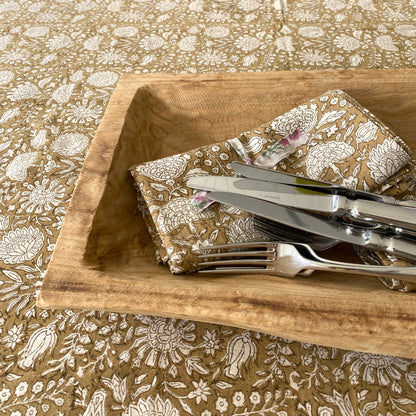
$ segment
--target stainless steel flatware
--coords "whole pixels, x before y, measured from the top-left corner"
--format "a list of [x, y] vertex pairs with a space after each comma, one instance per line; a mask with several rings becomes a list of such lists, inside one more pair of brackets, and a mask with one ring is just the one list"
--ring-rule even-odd
[[209, 197], [215, 201], [237, 207], [241, 209], [285, 225], [308, 232], [341, 241], [365, 247], [370, 250], [381, 250], [416, 262], [416, 243], [409, 240], [402, 239], [394, 236], [388, 236], [376, 233], [370, 229], [348, 226], [342, 223], [333, 222], [322, 219], [303, 211], [286, 207], [267, 201], [239, 194], [226, 192], [210, 192]]
[[314, 270], [318, 270], [348, 273], [362, 275], [395, 278], [399, 278], [416, 284], [416, 266], [410, 267], [381, 266], [342, 262], [325, 259], [319, 256], [307, 244], [295, 244], [264, 242], [245, 243], [215, 245], [205, 248], [205, 252], [198, 257], [203, 261], [198, 264], [204, 268], [199, 273], [218, 273], [265, 274], [276, 275], [284, 277], [309, 276]]
[[272, 202], [278, 205], [328, 214], [339, 217], [348, 217], [354, 220], [358, 220], [384, 224], [393, 228], [398, 227], [411, 230], [416, 232], [416, 207], [412, 207], [397, 205], [359, 198], [354, 199], [344, 195], [333, 193], [329, 193], [299, 186], [295, 186], [255, 179], [223, 176], [200, 176], [189, 179], [188, 186], [207, 191], [222, 191], [244, 195]]
[[416, 208], [416, 201], [403, 201], [387, 195], [382, 195], [346, 187], [328, 182], [306, 178], [291, 174], [275, 171], [257, 166], [249, 165], [245, 163], [237, 162], [232, 162], [231, 166], [235, 172], [247, 178], [261, 180], [267, 182], [279, 183], [333, 194], [342, 195], [354, 199], [360, 199], [401, 206]]

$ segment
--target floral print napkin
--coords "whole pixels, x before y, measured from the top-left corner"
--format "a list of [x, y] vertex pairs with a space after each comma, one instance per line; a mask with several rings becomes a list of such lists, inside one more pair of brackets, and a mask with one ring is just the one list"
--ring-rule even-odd
[[130, 171], [138, 190], [139, 205], [157, 250], [159, 261], [167, 265], [174, 274], [198, 271], [198, 256], [207, 245], [230, 242], [253, 241], [266, 238], [253, 229], [252, 215], [235, 208], [221, 204], [208, 204], [203, 210], [196, 202], [196, 191], [187, 187], [186, 183], [189, 178], [200, 175], [235, 175], [230, 165], [232, 161], [242, 161], [309, 178], [323, 180], [357, 189], [375, 192], [386, 191], [395, 187], [402, 177], [410, 172], [410, 151], [407, 145], [373, 114], [341, 90], [331, 90], [260, 126], [231, 139], [161, 159], [132, 166]]

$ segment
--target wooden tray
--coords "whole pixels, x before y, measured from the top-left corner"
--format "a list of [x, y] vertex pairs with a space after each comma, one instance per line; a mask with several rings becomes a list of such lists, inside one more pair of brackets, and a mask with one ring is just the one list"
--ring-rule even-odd
[[132, 188], [127, 170], [132, 164], [155, 159], [233, 137], [331, 89], [342, 89], [368, 108], [414, 148], [416, 144], [414, 137], [416, 121], [416, 72], [412, 70], [357, 70], [353, 71], [303, 71], [233, 74], [182, 75], [126, 75], [121, 77], [87, 156], [38, 299], [38, 306], [45, 308], [71, 308], [105, 310], [175, 317], [231, 325], [276, 335], [295, 340], [347, 349], [394, 355], [412, 358], [416, 357], [416, 294], [391, 291], [375, 279], [316, 272], [310, 277], [291, 279], [268, 276], [230, 276], [208, 277], [197, 275], [174, 276], [166, 268], [155, 263], [153, 247], [136, 206], [135, 192]]

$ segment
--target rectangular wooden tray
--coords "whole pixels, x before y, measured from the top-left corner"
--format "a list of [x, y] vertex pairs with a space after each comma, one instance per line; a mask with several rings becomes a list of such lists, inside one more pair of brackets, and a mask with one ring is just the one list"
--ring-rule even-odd
[[196, 274], [177, 276], [155, 262], [154, 249], [136, 206], [136, 198], [127, 170], [133, 164], [174, 154], [214, 142], [226, 140], [265, 122], [330, 89], [343, 89], [387, 124], [415, 150], [416, 100], [416, 72], [412, 70], [357, 70], [353, 71], [284, 71], [265, 73], [183, 75], [122, 75], [109, 104], [86, 159], [38, 298], [38, 306], [45, 308], [69, 308], [103, 310], [175, 317], [242, 327], [300, 341], [341, 348], [416, 358], [416, 293], [400, 293], [387, 289], [376, 279], [317, 272], [306, 278], [289, 279], [270, 276], [232, 276], [208, 277]]

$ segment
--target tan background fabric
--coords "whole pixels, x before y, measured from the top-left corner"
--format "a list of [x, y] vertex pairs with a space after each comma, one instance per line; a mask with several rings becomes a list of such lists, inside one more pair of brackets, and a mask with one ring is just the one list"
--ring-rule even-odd
[[0, 313], [0, 411], [6, 415], [204, 415], [278, 414], [283, 415], [411, 415], [416, 413], [416, 361], [347, 351], [307, 344], [231, 327], [146, 316], [123, 315], [98, 311], [42, 310], [35, 307], [35, 298], [54, 247], [83, 160], [120, 74], [130, 72], [209, 72], [260, 71], [290, 69], [393, 68], [416, 67], [416, 1], [335, 0], [315, 1], [286, 1], [232, 0], [93, 0], [3, 0], [0, 4], [0, 227], [1, 232]]

